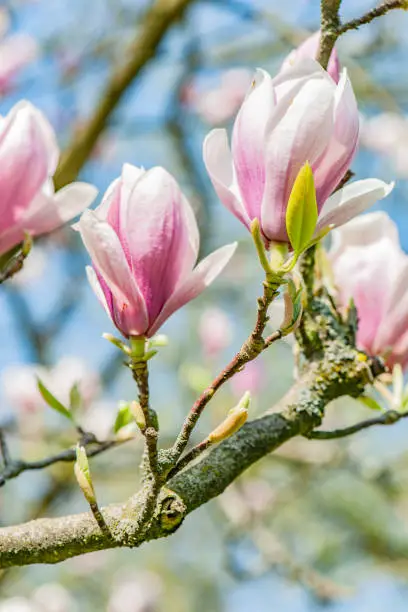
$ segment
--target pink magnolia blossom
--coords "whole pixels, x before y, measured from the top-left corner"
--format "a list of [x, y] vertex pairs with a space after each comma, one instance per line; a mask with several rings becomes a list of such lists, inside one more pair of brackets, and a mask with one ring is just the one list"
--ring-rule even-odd
[[[317, 31], [309, 37], [297, 48], [292, 51], [285, 59], [280, 70], [285, 70], [291, 67], [303, 58], [309, 58], [316, 59], [318, 53], [321, 33]], [[333, 50], [328, 64], [327, 71], [334, 81], [338, 83], [340, 79], [340, 63], [336, 49]]]
[[252, 76], [250, 71], [242, 68], [236, 68], [224, 71], [221, 76], [219, 84], [215, 87], [202, 91], [192, 83], [185, 89], [183, 97], [185, 103], [197, 113], [203, 121], [210, 125], [219, 125], [225, 123], [237, 112], [245, 97], [251, 82]]
[[345, 69], [338, 84], [313, 59], [302, 59], [272, 79], [267, 72], [258, 69], [251, 89], [236, 118], [232, 136], [232, 152], [229, 147], [227, 133], [222, 129], [214, 129], [205, 139], [203, 153], [206, 166], [214, 187], [222, 203], [248, 228], [254, 218], [258, 218], [266, 244], [271, 241], [288, 242], [285, 219], [288, 200], [296, 176], [307, 160], [312, 166], [316, 188], [317, 203], [320, 214], [316, 232], [330, 225], [341, 225], [376, 201], [386, 196], [392, 187], [376, 179], [357, 181], [330, 195], [345, 175], [356, 151], [359, 129], [359, 117], [355, 97]]
[[124, 336], [152, 336], [171, 314], [201, 293], [218, 275], [230, 259], [235, 249], [235, 244], [224, 246], [207, 257], [195, 268], [199, 245], [199, 235], [196, 221], [190, 205], [173, 177], [162, 168], [157, 167], [147, 171], [125, 164], [120, 178], [113, 182], [106, 193], [100, 206], [94, 211], [85, 211], [77, 226], [93, 263], [93, 268], [88, 268], [88, 274], [91, 285], [114, 323]]
[[333, 241], [329, 256], [332, 263], [335, 283], [338, 291], [337, 297], [339, 304], [346, 307], [352, 297], [356, 306], [359, 320], [357, 338], [357, 346], [369, 354], [384, 356], [389, 366], [399, 362], [405, 369], [408, 365], [408, 257], [399, 246], [398, 231], [394, 222], [383, 212], [375, 212], [355, 219], [340, 229], [333, 232]]
[[259, 394], [265, 386], [265, 373], [263, 363], [259, 360], [254, 360], [246, 364], [244, 368], [240, 371], [232, 378], [230, 383], [232, 392], [237, 398], [241, 397], [247, 390], [253, 395]]
[[7, 10], [3, 8], [0, 12], [0, 42], [0, 93], [3, 94], [10, 90], [13, 80], [23, 68], [37, 57], [38, 51], [38, 46], [36, 42], [30, 35], [22, 33], [14, 34], [6, 36], [9, 25], [9, 18]]
[[198, 331], [204, 352], [209, 358], [215, 357], [230, 344], [232, 337], [232, 329], [231, 322], [227, 314], [222, 310], [218, 308], [207, 308], [202, 314], [200, 318]]
[[26, 231], [33, 236], [48, 233], [70, 220], [90, 205], [96, 196], [97, 190], [91, 185], [79, 182], [68, 185], [55, 194], [52, 179], [59, 157], [59, 151], [53, 129], [42, 113], [28, 102], [23, 101], [14, 106], [6, 117], [0, 119], [0, 255], [4, 254], [23, 240]]
[[408, 178], [408, 117], [397, 113], [387, 112], [368, 118], [364, 118], [362, 122], [362, 134], [361, 141], [364, 146], [385, 156], [390, 160], [397, 175], [403, 178]]

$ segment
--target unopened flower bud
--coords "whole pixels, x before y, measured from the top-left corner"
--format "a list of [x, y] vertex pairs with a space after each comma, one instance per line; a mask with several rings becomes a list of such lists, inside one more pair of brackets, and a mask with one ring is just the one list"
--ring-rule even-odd
[[230, 410], [225, 420], [208, 436], [208, 440], [212, 443], [217, 443], [228, 438], [242, 427], [246, 421], [248, 416], [248, 409], [250, 402], [250, 393], [246, 392], [238, 404], [234, 408]]
[[146, 422], [144, 414], [142, 409], [140, 405], [137, 401], [132, 401], [129, 406], [136, 423], [141, 431], [143, 431], [146, 427]]
[[77, 445], [76, 452], [77, 459], [73, 469], [78, 483], [87, 501], [91, 505], [96, 503], [96, 498], [93, 486], [86, 452], [84, 447]]

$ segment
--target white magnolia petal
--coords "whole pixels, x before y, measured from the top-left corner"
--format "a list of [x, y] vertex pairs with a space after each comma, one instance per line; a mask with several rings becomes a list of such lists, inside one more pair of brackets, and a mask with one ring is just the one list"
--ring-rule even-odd
[[223, 204], [233, 214], [245, 225], [249, 227], [250, 223], [250, 219], [244, 207], [237, 194], [237, 187], [235, 179], [231, 152], [229, 147], [227, 134], [224, 129], [214, 129], [206, 137], [203, 144], [203, 157], [206, 168], [217, 194]]
[[335, 193], [328, 199], [322, 209], [316, 229], [316, 234], [322, 229], [331, 225], [335, 227], [342, 225], [371, 206], [376, 202], [386, 197], [393, 189], [394, 183], [388, 184], [378, 179], [366, 179], [351, 183]]

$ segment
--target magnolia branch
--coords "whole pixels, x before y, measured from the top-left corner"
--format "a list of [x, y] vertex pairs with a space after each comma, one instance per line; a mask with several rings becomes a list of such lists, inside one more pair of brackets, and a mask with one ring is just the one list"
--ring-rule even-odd
[[[261, 352], [282, 336], [280, 330], [264, 340], [263, 335], [266, 325], [269, 319], [268, 314], [268, 308], [277, 294], [279, 286], [267, 280], [264, 283], [264, 289], [263, 296], [258, 299], [258, 309], [256, 322], [253, 330], [248, 338], [239, 351], [231, 361], [195, 402], [188, 415], [179, 434], [172, 450], [175, 461], [180, 457], [187, 445], [192, 432], [200, 417], [204, 409], [220, 387], [240, 370], [247, 363], [255, 359]], [[198, 450], [193, 452], [193, 459], [199, 454]], [[185, 464], [185, 458], [182, 463]]]
[[188, 513], [217, 496], [247, 468], [294, 436], [307, 434], [320, 425], [325, 407], [330, 400], [346, 394], [357, 397], [362, 393], [371, 375], [367, 370], [367, 364], [362, 362], [357, 351], [334, 342], [332, 346], [328, 346], [323, 360], [310, 366], [308, 370], [272, 412], [244, 425], [238, 432], [217, 446], [212, 447], [196, 464], [189, 466], [169, 481], [166, 488], [162, 490], [151, 518], [146, 527], [141, 520], [146, 495], [143, 489], [124, 504], [109, 506], [101, 510], [111, 536], [107, 537], [101, 530], [90, 512], [82, 514], [52, 519], [41, 519], [17, 526], [0, 529], [0, 568], [37, 563], [56, 563], [83, 553], [120, 546], [134, 547], [150, 540], [166, 536], [177, 528]]
[[339, 15], [339, 11], [342, 0], [321, 0], [321, 32], [320, 47], [317, 59], [324, 68], [327, 68], [331, 53], [337, 40], [341, 35], [350, 30], [357, 29], [362, 25], [370, 23], [375, 19], [384, 15], [390, 11], [396, 9], [408, 10], [408, 0], [389, 0], [383, 3], [379, 6], [369, 11], [361, 17], [354, 19], [342, 24]]
[[308, 433], [306, 437], [310, 439], [327, 440], [342, 438], [355, 434], [365, 429], [370, 428], [373, 426], [382, 425], [392, 425], [400, 420], [408, 417], [408, 413], [401, 413], [394, 410], [390, 410], [383, 413], [381, 416], [365, 420], [348, 427], [329, 431], [319, 430]]
[[[6, 442], [4, 432], [0, 431], [0, 449], [3, 460], [4, 467], [0, 474], [0, 488], [8, 481], [17, 477], [22, 473], [27, 471], [40, 470], [60, 462], [73, 463], [76, 459], [76, 454], [75, 447], [69, 448], [55, 454], [36, 461], [13, 460], [10, 456]], [[100, 454], [110, 449], [123, 444], [126, 440], [115, 439], [117, 440], [93, 441], [84, 444], [88, 457], [92, 457]]]

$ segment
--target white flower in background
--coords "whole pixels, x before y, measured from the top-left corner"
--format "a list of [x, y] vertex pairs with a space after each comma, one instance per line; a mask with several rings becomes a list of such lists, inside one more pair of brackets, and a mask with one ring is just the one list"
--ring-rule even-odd
[[107, 612], [157, 612], [161, 609], [160, 602], [162, 591], [162, 582], [159, 576], [151, 572], [145, 571], [143, 572], [136, 572], [120, 578], [114, 586], [107, 607]]
[[0, 385], [7, 401], [15, 411], [32, 412], [42, 409], [45, 405], [37, 386], [37, 376], [41, 379], [44, 384], [58, 399], [63, 405], [68, 405], [70, 390], [74, 384], [78, 384], [85, 408], [100, 394], [100, 382], [99, 375], [93, 370], [80, 358], [67, 356], [62, 358], [54, 367], [48, 368], [35, 364], [26, 364], [12, 365], [6, 368], [1, 372]]
[[32, 601], [36, 606], [35, 610], [43, 612], [73, 612], [78, 610], [73, 599], [68, 590], [59, 583], [47, 583], [38, 587], [32, 594]]
[[16, 596], [11, 598], [0, 601], [0, 612], [40, 612], [40, 610], [31, 602], [27, 599], [23, 597]]
[[117, 405], [113, 402], [100, 400], [93, 403], [81, 420], [81, 425], [85, 431], [92, 431], [98, 440], [105, 440], [112, 436], [115, 419], [117, 412]]
[[372, 117], [363, 119], [361, 127], [361, 144], [367, 148], [387, 157], [388, 157], [396, 173], [403, 178], [408, 178], [408, 117], [395, 113], [388, 112], [376, 115]]
[[232, 329], [231, 322], [227, 314], [222, 309], [215, 308], [208, 308], [201, 313], [198, 330], [200, 340], [202, 344], [204, 354], [210, 358], [214, 358], [230, 344], [232, 339]]

